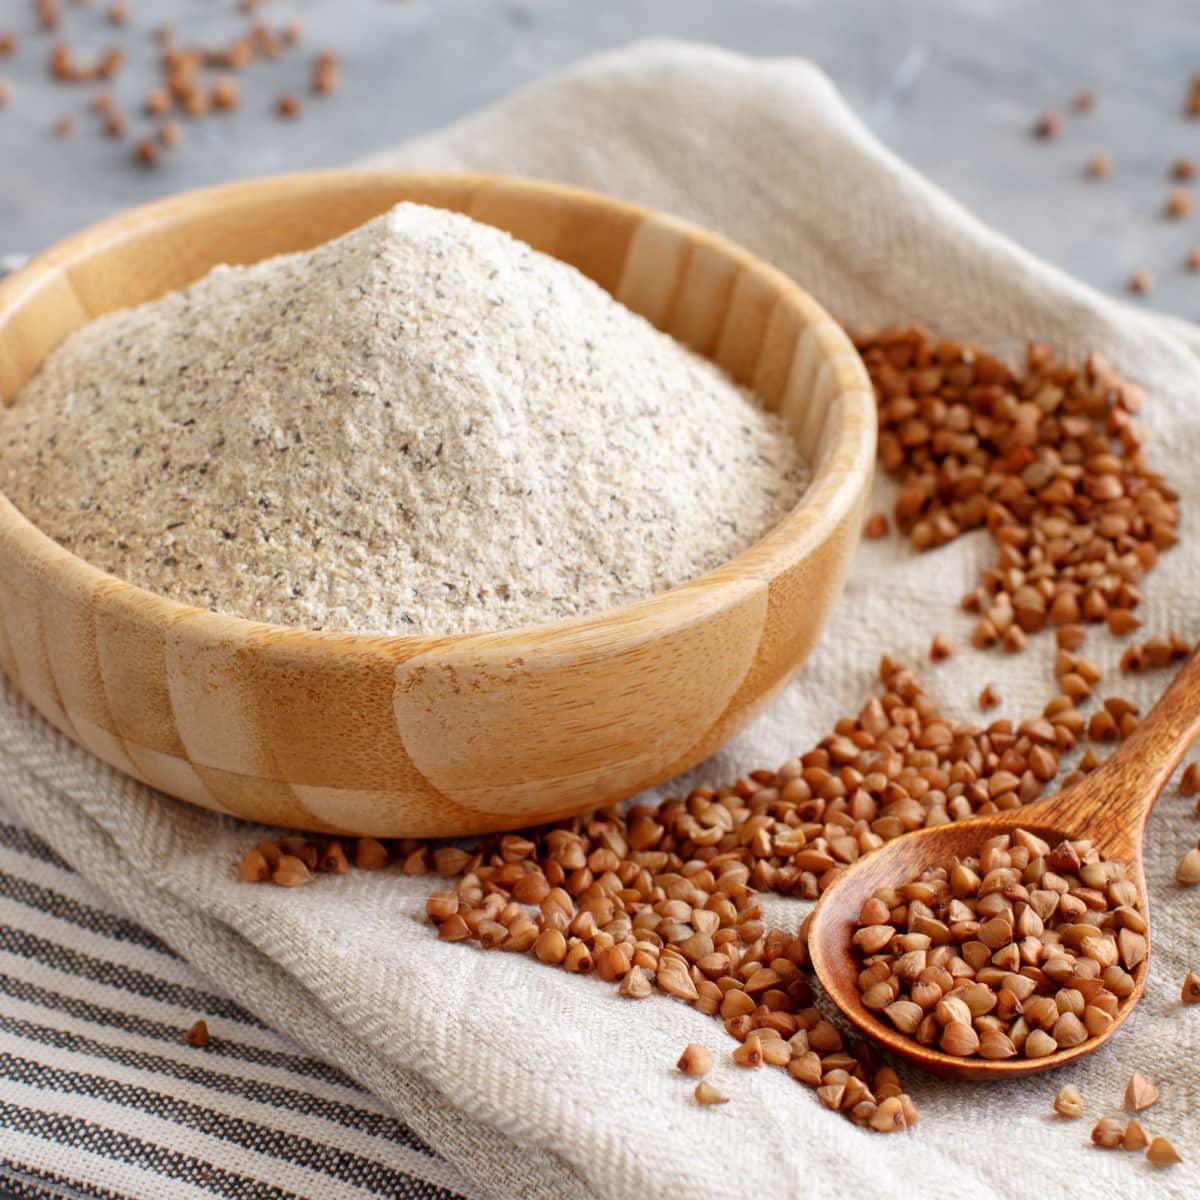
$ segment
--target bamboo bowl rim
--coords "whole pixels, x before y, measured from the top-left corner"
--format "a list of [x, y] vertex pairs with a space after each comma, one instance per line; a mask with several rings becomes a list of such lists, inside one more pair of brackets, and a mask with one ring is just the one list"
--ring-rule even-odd
[[[783, 272], [718, 233], [659, 210], [579, 187], [518, 176], [461, 172], [337, 169], [289, 173], [214, 185], [185, 192], [119, 212], [53, 244], [0, 283], [0, 329], [51, 280], [94, 257], [198, 217], [220, 218], [222, 201], [280, 205], [324, 191], [381, 191], [391, 188], [498, 190], [516, 200], [550, 196], [570, 207], [597, 209], [666, 223], [757, 276], [779, 298], [802, 312], [809, 325], [821, 324], [825, 359], [845, 357], [853, 380], [838, 388], [839, 404], [832, 404], [822, 463], [810, 464], [809, 482], [796, 505], [758, 540], [716, 568], [650, 597], [572, 617], [490, 631], [437, 634], [386, 634], [275, 624], [184, 603], [113, 575], [55, 542], [0, 492], [0, 531], [22, 550], [91, 589], [100, 590], [138, 620], [158, 619], [170, 625], [203, 617], [203, 639], [229, 647], [282, 646], [335, 655], [365, 651], [409, 657], [430, 648], [469, 648], [474, 655], [510, 657], [516, 648], [542, 652], [575, 647], [593, 635], [607, 644], [652, 637], [663, 628], [736, 601], [747, 579], [767, 581], [823, 543], [854, 509], [873, 470], [876, 445], [874, 398], [866, 372], [848, 336], [803, 288]], [[380, 215], [400, 201], [392, 200], [373, 215]], [[14, 396], [0, 396], [2, 405], [10, 406]], [[417, 202], [438, 206], [433, 198]]]

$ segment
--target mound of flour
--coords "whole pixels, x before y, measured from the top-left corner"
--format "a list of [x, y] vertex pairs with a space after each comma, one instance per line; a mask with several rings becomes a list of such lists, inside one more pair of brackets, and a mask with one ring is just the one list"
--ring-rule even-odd
[[57, 348], [0, 419], [0, 487], [37, 526], [77, 554], [119, 577], [188, 603], [259, 620], [321, 628], [397, 633], [491, 630], [587, 613], [652, 595], [718, 565], [751, 544], [798, 501], [806, 470], [783, 426], [723, 373], [635, 315], [574, 269], [490, 227], [438, 209], [404, 205], [313, 251], [215, 270], [190, 287], [86, 325]]

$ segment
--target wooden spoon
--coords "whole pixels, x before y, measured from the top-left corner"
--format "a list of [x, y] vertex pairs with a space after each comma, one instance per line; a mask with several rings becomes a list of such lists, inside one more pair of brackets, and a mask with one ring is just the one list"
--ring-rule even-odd
[[1129, 864], [1141, 895], [1142, 911], [1149, 917], [1142, 857], [1145, 820], [1177, 763], [1200, 732], [1200, 648], [1193, 653], [1144, 721], [1098, 769], [1065, 791], [1023, 807], [915, 831], [862, 858], [829, 888], [814, 910], [808, 935], [813, 968], [831, 999], [860, 1031], [898, 1056], [926, 1070], [942, 1075], [975, 1079], [1013, 1078], [1058, 1067], [1098, 1048], [1128, 1016], [1144, 991], [1149, 955], [1149, 928], [1147, 932], [1147, 957], [1132, 971], [1135, 987], [1106, 1031], [1079, 1044], [1036, 1060], [1020, 1057], [996, 1061], [952, 1056], [898, 1032], [865, 1007], [856, 980], [861, 968], [851, 942], [861, 905], [879, 888], [899, 885], [915, 877], [928, 864], [977, 853], [981, 843], [990, 836], [1022, 827], [1055, 844], [1065, 838], [1088, 838], [1104, 858]]

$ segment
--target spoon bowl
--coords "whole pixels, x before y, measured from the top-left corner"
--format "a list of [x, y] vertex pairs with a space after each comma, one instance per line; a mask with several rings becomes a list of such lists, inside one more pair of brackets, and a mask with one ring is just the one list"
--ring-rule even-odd
[[1168, 778], [1200, 730], [1200, 651], [1194, 651], [1148, 716], [1101, 766], [1075, 785], [1048, 798], [1022, 807], [915, 831], [860, 859], [825, 892], [812, 914], [808, 936], [812, 966], [831, 1000], [859, 1031], [900, 1058], [931, 1073], [965, 1079], [1007, 1079], [1054, 1069], [1096, 1050], [1127, 1020], [1144, 991], [1150, 954], [1150, 931], [1147, 927], [1147, 954], [1131, 972], [1135, 988], [1122, 1002], [1109, 1028], [1077, 1045], [1040, 1058], [983, 1059], [955, 1057], [896, 1030], [864, 1005], [857, 981], [861, 966], [851, 941], [861, 907], [879, 888], [902, 885], [936, 862], [973, 855], [987, 838], [1024, 828], [1054, 845], [1065, 839], [1088, 839], [1105, 859], [1125, 863], [1141, 897], [1141, 911], [1150, 921], [1142, 857], [1144, 822]]

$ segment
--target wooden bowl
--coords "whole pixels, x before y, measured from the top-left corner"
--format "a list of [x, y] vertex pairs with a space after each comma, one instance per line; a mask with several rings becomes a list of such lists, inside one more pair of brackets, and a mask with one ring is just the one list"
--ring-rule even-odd
[[693, 766], [732, 736], [778, 691], [805, 658], [839, 592], [859, 534], [875, 456], [875, 411], [868, 378], [849, 340], [822, 308], [785, 275], [712, 233], [646, 208], [570, 187], [492, 176], [336, 171], [292, 175], [208, 188], [125, 212], [64, 240], [0, 285], [0, 398], [8, 405], [51, 349], [89, 319], [181, 288], [219, 263], [244, 263], [332, 240], [405, 199], [462, 211], [577, 267], [624, 303], [722, 366], [784, 416], [812, 469], [812, 483], [796, 508], [760, 541], [724, 566], [656, 597], [596, 615], [503, 632], [434, 637], [363, 635], [272, 626], [186, 606], [109, 576], [51, 541], [0, 495], [0, 666], [49, 722], [106, 762], [170, 795], [222, 813], [307, 830], [381, 836], [440, 836], [497, 830], [550, 820], [620, 800]]

